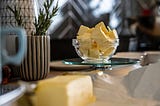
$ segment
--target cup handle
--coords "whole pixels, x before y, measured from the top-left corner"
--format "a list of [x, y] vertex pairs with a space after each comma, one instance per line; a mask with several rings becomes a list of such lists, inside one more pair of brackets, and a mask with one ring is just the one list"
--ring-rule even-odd
[[[13, 56], [9, 56], [8, 57], [7, 52], [3, 47], [2, 50], [2, 66], [5, 64], [10, 63], [15, 64], [17, 65], [21, 63], [21, 61], [22, 61], [27, 49], [26, 45], [27, 41], [26, 43], [26, 36], [25, 38], [26, 33], [24, 29], [20, 28], [4, 28], [2, 32], [2, 37], [5, 37], [3, 36], [9, 33], [13, 33], [12, 32], [16, 34], [18, 37], [18, 41], [19, 47], [17, 53]], [[4, 41], [3, 42], [4, 44]]]

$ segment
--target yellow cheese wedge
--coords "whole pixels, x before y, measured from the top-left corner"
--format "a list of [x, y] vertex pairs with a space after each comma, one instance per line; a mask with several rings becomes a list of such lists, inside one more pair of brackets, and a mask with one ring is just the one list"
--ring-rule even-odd
[[99, 28], [94, 28], [96, 29], [92, 32], [91, 39], [95, 41], [96, 41], [97, 45], [98, 44], [100, 51], [105, 51], [103, 50], [108, 47], [106, 46], [112, 44], [112, 41], [109, 40], [111, 39], [107, 36], [105, 34], [101, 29], [101, 27]]
[[91, 33], [90, 33], [86, 32], [88, 33], [84, 33], [81, 35], [77, 36], [77, 39], [82, 39], [80, 40], [89, 39], [91, 38]]
[[89, 49], [90, 48], [86, 48], [82, 46], [82, 47], [79, 48], [80, 52], [80, 56], [81, 55], [84, 57], [88, 57]]
[[109, 36], [109, 32], [106, 27], [104, 23], [102, 22], [99, 23], [94, 27], [99, 28], [101, 27], [102, 31], [104, 32], [106, 36]]
[[100, 55], [99, 49], [95, 48], [90, 48], [88, 54], [89, 57], [95, 58], [99, 58], [100, 57], [99, 53]]
[[90, 36], [91, 34], [90, 33], [86, 33], [81, 36], [77, 36], [77, 39], [81, 47], [82, 46], [87, 48], [91, 48], [88, 46], [91, 45], [91, 40]]
[[109, 38], [109, 37], [105, 35], [105, 34], [101, 28], [102, 27], [96, 27], [94, 31], [93, 29], [91, 36], [91, 39], [97, 42], [98, 44], [101, 40], [102, 42], [108, 40]]
[[[118, 35], [115, 29], [112, 30], [108, 27], [106, 28], [105, 24], [102, 22], [99, 23], [94, 27], [99, 28], [101, 27], [101, 29], [105, 34], [107, 36], [111, 39], [114, 40], [118, 38]], [[108, 28], [108, 30], [106, 29]]]
[[82, 54], [83, 54], [83, 58], [84, 56], [88, 56], [88, 51], [90, 47], [91, 49], [91, 43], [92, 45], [91, 41], [91, 37], [90, 39], [91, 33], [84, 33], [83, 35], [77, 36], [77, 40], [78, 40], [80, 46], [79, 49]]
[[118, 39], [118, 35], [116, 30], [114, 29], [113, 28], [113, 33], [111, 38], [116, 39]]
[[95, 99], [95, 97], [93, 95], [93, 88], [92, 81], [90, 77], [91, 76], [79, 75], [68, 75], [64, 76], [58, 76], [54, 78], [43, 80], [38, 82], [36, 92], [37, 99], [36, 106], [85, 106], [94, 101]]
[[100, 51], [104, 52], [104, 50], [105, 52], [107, 48], [108, 50], [109, 46], [110, 48], [112, 44], [113, 45], [112, 43], [108, 41], [104, 41], [103, 43], [102, 41], [100, 48], [99, 46]]
[[113, 52], [114, 54], [115, 48], [116, 47], [110, 47], [108, 48], [104, 51], [103, 56], [108, 56], [112, 55]]
[[91, 31], [91, 29], [90, 28], [83, 25], [81, 25], [79, 29], [77, 34], [79, 35], [77, 36], [80, 36], [84, 34], [85, 33], [90, 33]]
[[108, 34], [110, 38], [113, 42], [117, 39], [118, 39], [118, 35], [116, 30], [114, 29], [110, 31], [109, 30]]

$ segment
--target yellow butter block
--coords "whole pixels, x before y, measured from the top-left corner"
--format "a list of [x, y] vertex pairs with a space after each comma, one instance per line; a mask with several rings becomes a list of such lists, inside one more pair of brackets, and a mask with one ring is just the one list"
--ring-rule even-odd
[[54, 78], [43, 80], [38, 82], [36, 92], [37, 99], [36, 106], [85, 106], [94, 101], [95, 99], [95, 97], [93, 95], [93, 88], [92, 81], [90, 76], [80, 75], [67, 75], [65, 76], [58, 76]]

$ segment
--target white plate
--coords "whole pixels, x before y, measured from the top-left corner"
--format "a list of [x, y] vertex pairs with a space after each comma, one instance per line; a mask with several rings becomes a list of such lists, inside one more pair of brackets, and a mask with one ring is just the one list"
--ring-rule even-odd
[[[20, 86], [17, 84], [7, 84], [9, 85], [4, 85], [3, 88], [2, 92], [4, 89], [4, 91], [7, 90], [7, 93], [5, 93], [1, 95], [0, 96], [0, 106], [12, 106], [12, 104], [16, 101], [25, 93], [26, 89], [25, 87], [20, 85]], [[18, 86], [17, 87], [17, 88], [14, 87]], [[13, 90], [10, 90], [11, 89]]]
[[53, 61], [51, 62], [50, 63], [50, 68], [56, 70], [65, 70], [63, 71], [67, 70], [71, 70], [69, 71], [74, 70], [80, 70], [89, 69], [93, 66], [91, 65], [69, 65], [65, 64], [61, 61]]

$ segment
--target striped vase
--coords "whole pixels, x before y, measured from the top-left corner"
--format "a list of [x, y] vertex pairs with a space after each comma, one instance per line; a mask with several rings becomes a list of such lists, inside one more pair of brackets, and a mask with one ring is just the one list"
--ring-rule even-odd
[[22, 80], [29, 81], [34, 81], [46, 78], [49, 72], [50, 53], [50, 36], [27, 36], [27, 53], [25, 58], [19, 69], [20, 73], [20, 76]]

